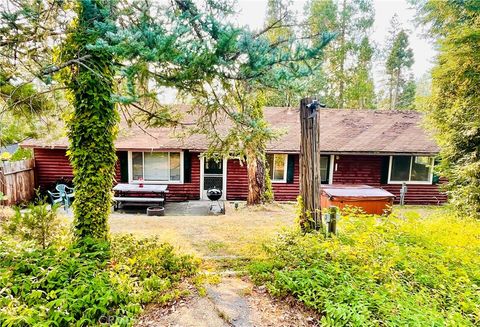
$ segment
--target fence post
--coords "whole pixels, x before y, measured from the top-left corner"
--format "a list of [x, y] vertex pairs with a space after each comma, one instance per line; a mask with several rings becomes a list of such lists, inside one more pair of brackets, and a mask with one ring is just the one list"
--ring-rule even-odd
[[329, 207], [330, 221], [328, 225], [328, 231], [329, 235], [331, 233], [336, 235], [337, 231], [337, 218], [338, 208], [335, 206], [331, 206]]

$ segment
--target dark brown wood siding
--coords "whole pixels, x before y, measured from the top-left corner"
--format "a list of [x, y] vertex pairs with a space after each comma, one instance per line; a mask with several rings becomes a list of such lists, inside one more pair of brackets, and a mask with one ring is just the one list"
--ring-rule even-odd
[[231, 159], [227, 161], [227, 195], [226, 193], [227, 200], [246, 200], [248, 193], [248, 179], [246, 163], [241, 164], [240, 160]]
[[[35, 148], [34, 152], [37, 180], [40, 187], [45, 188], [49, 188], [57, 181], [63, 179], [71, 180], [73, 176], [72, 168], [66, 155], [66, 150], [56, 149]], [[174, 201], [199, 199], [200, 195], [200, 163], [198, 153], [191, 153], [191, 165], [192, 177], [190, 183], [178, 184], [171, 184], [168, 186], [169, 192], [167, 196], [167, 200]], [[115, 178], [118, 183], [121, 179], [121, 171], [119, 161], [117, 161], [115, 168]]]
[[[335, 157], [333, 180], [333, 184], [361, 184], [384, 188], [396, 196], [395, 202], [399, 201], [400, 184], [381, 184], [382, 166], [383, 156], [373, 156], [341, 155]], [[34, 150], [37, 179], [38, 184], [43, 187], [48, 187], [60, 179], [69, 179], [73, 178], [72, 170], [64, 150], [38, 148]], [[191, 153], [191, 182], [182, 184], [170, 184], [167, 200], [174, 201], [200, 199], [200, 166], [199, 153]], [[227, 200], [245, 200], [248, 193], [248, 182], [246, 166], [240, 164], [239, 160], [227, 160]], [[441, 192], [439, 185], [421, 185], [409, 184], [406, 199], [406, 204], [434, 204], [446, 202], [446, 194]], [[273, 183], [275, 200], [282, 201], [294, 201], [299, 193], [299, 155], [294, 155], [294, 178], [293, 183]], [[116, 170], [116, 180], [120, 182], [120, 166], [117, 161]]]
[[[248, 193], [248, 180], [246, 162], [241, 165], [240, 161], [231, 159], [227, 163], [227, 200], [246, 200]], [[276, 201], [295, 201], [299, 193], [299, 156], [294, 154], [294, 176], [293, 183], [272, 183], [273, 193], [274, 191], [274, 197]]]
[[66, 155], [66, 150], [56, 149], [35, 148], [34, 150], [35, 166], [38, 186], [45, 188], [50, 188], [57, 180], [64, 179], [71, 180], [73, 177], [73, 173], [67, 156]]
[[[371, 156], [345, 155], [335, 156], [333, 179], [333, 184], [360, 184], [383, 188], [396, 196], [395, 203], [398, 203], [400, 194], [401, 185], [397, 184], [381, 184], [382, 166], [382, 162], [385, 157], [379, 156]], [[440, 191], [441, 185], [425, 184], [407, 184], [408, 189], [405, 200], [405, 204], [437, 204], [446, 202], [447, 198], [446, 194]]]

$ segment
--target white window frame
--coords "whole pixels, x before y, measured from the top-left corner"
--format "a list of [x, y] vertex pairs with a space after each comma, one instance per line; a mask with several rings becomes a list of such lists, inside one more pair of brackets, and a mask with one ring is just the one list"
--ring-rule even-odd
[[[269, 167], [271, 170], [272, 168], [272, 173], [271, 182], [274, 183], [286, 183], [287, 179], [288, 163], [288, 154], [286, 153], [272, 153], [269, 155], [273, 155], [273, 167]], [[285, 157], [284, 162], [284, 166], [283, 179], [274, 179], [273, 176], [274, 176], [273, 169], [275, 166], [275, 157], [278, 155], [284, 155]]]
[[328, 183], [326, 184], [321, 184], [324, 185], [329, 185], [333, 184], [333, 178], [335, 159], [335, 155], [323, 155], [329, 157], [329, 161], [328, 176]]
[[[389, 164], [388, 179], [388, 184], [404, 184], [402, 183], [411, 184], [421, 184], [425, 185], [432, 184], [433, 182], [434, 157], [423, 155], [415, 156], [417, 155], [409, 155], [410, 158], [409, 179], [408, 181], [393, 181], [392, 182], [391, 177], [393, 162], [393, 157], [395, 156], [390, 156]], [[412, 169], [413, 162], [415, 157], [429, 157], [431, 161], [431, 165], [430, 170], [428, 181], [410, 181], [411, 177]]]
[[[144, 151], [138, 150], [140, 151], [128, 151], [128, 179], [130, 184], [154, 184], [152, 185], [159, 184], [184, 184], [184, 151]], [[168, 153], [168, 166], [170, 171], [170, 153], [180, 153], [180, 181], [166, 180], [151, 181], [153, 180], [145, 181], [145, 180], [141, 182], [137, 180], [133, 180], [133, 164], [132, 159], [133, 161], [132, 154], [134, 152], [139, 152], [143, 153], [142, 157], [142, 161], [143, 177], [144, 175], [144, 155], [150, 153]]]
[[328, 163], [327, 167], [328, 167], [327, 171], [327, 175], [328, 183], [321, 183], [321, 185], [331, 185], [333, 182], [333, 180], [334, 164], [335, 156], [333, 155], [324, 154], [322, 155], [321, 153], [321, 156], [328, 158]]

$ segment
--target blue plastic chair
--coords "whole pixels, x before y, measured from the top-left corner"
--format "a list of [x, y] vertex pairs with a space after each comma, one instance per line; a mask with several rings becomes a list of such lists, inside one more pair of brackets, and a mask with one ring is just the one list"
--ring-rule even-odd
[[59, 192], [58, 193], [52, 192], [47, 190], [47, 192], [53, 205], [60, 203], [63, 203], [63, 198]]
[[70, 207], [72, 200], [73, 202], [74, 196], [74, 188], [71, 188], [64, 184], [58, 184], [56, 187], [56, 189], [59, 193], [64, 203], [65, 207], [66, 208]]

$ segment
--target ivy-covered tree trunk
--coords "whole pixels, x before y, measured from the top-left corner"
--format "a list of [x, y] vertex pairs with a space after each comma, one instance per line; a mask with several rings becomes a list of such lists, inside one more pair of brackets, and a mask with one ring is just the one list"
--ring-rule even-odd
[[99, 36], [97, 25], [107, 20], [108, 8], [102, 7], [102, 0], [80, 0], [78, 6], [78, 20], [72, 28], [72, 32], [65, 45], [68, 54], [73, 58], [82, 58], [82, 63], [71, 68], [67, 81], [68, 86], [72, 95], [71, 101], [74, 108], [73, 116], [68, 123], [69, 131], [70, 147], [68, 153], [74, 174], [75, 200], [73, 205], [74, 215], [74, 234], [79, 239], [89, 237], [100, 239], [106, 239], [108, 234], [108, 218], [112, 201], [111, 196], [114, 179], [114, 169], [116, 161], [114, 142], [117, 130], [118, 116], [111, 98], [113, 86], [113, 57], [106, 51], [93, 50], [86, 45], [94, 44]]

